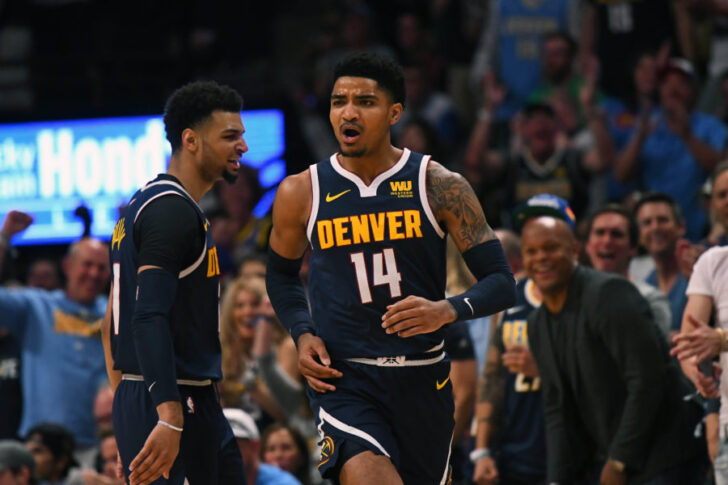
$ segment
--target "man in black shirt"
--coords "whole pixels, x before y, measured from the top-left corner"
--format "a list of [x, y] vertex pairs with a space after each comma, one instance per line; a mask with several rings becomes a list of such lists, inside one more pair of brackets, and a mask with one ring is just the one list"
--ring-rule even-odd
[[653, 320], [649, 305], [629, 281], [619, 276], [596, 271], [576, 265], [577, 247], [573, 234], [565, 222], [551, 217], [540, 217], [527, 220], [522, 233], [522, 248], [525, 269], [543, 295], [544, 304], [531, 315], [528, 322], [530, 347], [536, 360], [542, 380], [546, 427], [548, 482], [553, 483], [569, 483], [593, 475], [595, 463], [601, 469], [598, 483], [610, 485], [631, 483], [699, 485], [704, 479], [705, 451], [703, 441], [693, 435], [702, 414], [700, 407], [691, 401], [682, 400], [691, 391], [676, 365], [669, 357], [665, 341]]

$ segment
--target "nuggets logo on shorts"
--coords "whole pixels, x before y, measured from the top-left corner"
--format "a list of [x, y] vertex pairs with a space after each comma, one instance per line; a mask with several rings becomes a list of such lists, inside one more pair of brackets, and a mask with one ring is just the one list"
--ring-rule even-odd
[[320, 460], [318, 464], [319, 467], [323, 465], [328, 462], [333, 455], [335, 447], [333, 439], [329, 436], [325, 436], [322, 443], [321, 448], [321, 456]]

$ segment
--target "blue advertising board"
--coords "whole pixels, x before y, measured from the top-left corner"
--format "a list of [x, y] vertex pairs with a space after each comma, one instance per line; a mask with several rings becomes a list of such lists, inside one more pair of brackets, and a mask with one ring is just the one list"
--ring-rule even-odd
[[[113, 232], [119, 209], [141, 185], [166, 169], [171, 153], [161, 116], [151, 117], [147, 116], [7, 124], [0, 124], [0, 224], [8, 211], [15, 209], [30, 213], [34, 218], [34, 224], [13, 239], [15, 245], [64, 243], [77, 239], [83, 231], [83, 222], [73, 214], [77, 207], [85, 204], [92, 216], [91, 235], [107, 240]], [[242, 112], [249, 149], [241, 161], [257, 169], [265, 194], [253, 211], [256, 216], [263, 216], [269, 209], [278, 183], [285, 176], [286, 166], [282, 157], [285, 149], [283, 113], [278, 110], [256, 110]]]

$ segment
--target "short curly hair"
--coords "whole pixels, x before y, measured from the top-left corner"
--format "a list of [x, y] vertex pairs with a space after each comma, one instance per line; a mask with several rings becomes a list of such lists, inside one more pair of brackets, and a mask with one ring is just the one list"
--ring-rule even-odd
[[165, 106], [164, 121], [167, 139], [171, 145], [173, 154], [182, 146], [182, 132], [188, 128], [194, 128], [209, 118], [214, 111], [237, 112], [242, 111], [243, 99], [236, 91], [228, 86], [221, 85], [213, 81], [196, 81], [185, 85], [174, 91], [167, 101]]
[[377, 82], [378, 87], [389, 93], [394, 103], [401, 103], [404, 107], [406, 95], [406, 91], [403, 70], [394, 60], [386, 56], [369, 53], [356, 53], [348, 56], [339, 61], [334, 68], [333, 83], [341, 77], [350, 76], [371, 79]]

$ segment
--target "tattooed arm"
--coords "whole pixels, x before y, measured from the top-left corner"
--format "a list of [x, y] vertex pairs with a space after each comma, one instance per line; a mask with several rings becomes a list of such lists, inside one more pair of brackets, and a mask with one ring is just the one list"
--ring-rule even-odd
[[434, 302], [412, 295], [390, 306], [383, 317], [383, 327], [388, 333], [406, 337], [434, 331], [446, 323], [489, 315], [512, 306], [515, 300], [515, 283], [499, 241], [487, 223], [482, 209], [472, 189], [462, 176], [447, 170], [436, 162], [430, 162], [427, 171], [427, 193], [430, 205], [437, 220], [449, 232], [470, 270], [479, 281], [464, 294]]
[[437, 220], [449, 233], [461, 253], [485, 241], [496, 239], [495, 233], [487, 223], [481, 206], [471, 186], [461, 175], [448, 170], [438, 163], [431, 160], [427, 170], [427, 194], [431, 208]]

